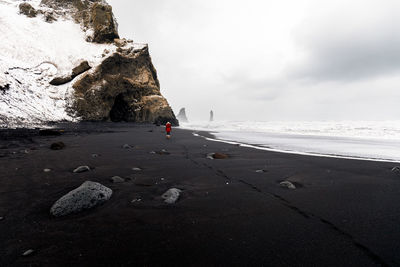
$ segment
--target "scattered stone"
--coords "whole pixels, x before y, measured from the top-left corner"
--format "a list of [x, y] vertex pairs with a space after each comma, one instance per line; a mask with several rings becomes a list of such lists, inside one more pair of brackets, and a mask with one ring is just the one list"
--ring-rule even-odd
[[4, 217], [0, 217], [0, 221], [4, 220]]
[[182, 190], [176, 188], [172, 188], [168, 190], [161, 196], [163, 198], [165, 203], [171, 204], [175, 203], [178, 199]]
[[26, 250], [22, 255], [23, 256], [28, 256], [32, 254], [33, 252], [34, 254], [34, 250], [32, 249], [28, 249], [30, 250]]
[[114, 176], [110, 178], [110, 181], [114, 183], [121, 183], [125, 182], [125, 179], [122, 178], [118, 176]]
[[23, 2], [25, 3], [21, 3], [19, 6], [20, 13], [26, 15], [26, 16], [31, 18], [36, 17], [37, 13], [37, 12], [29, 3]]
[[283, 181], [279, 183], [281, 187], [284, 187], [290, 189], [296, 189], [296, 187], [292, 182], [288, 181]]
[[260, 169], [255, 171], [257, 173], [264, 173], [268, 171], [264, 169]]
[[51, 169], [46, 168], [42, 170], [45, 172], [46, 173], [51, 172]]
[[395, 166], [397, 167], [393, 167], [391, 171], [394, 173], [398, 174], [399, 176], [400, 174], [400, 166]]
[[92, 156], [91, 154], [92, 158], [96, 158], [100, 156], [97, 154], [92, 154]]
[[141, 171], [142, 169], [138, 167], [135, 167], [131, 169], [134, 171]]
[[208, 153], [206, 157], [208, 159], [212, 159], [213, 160], [214, 159], [213, 155], [214, 157], [214, 153]]
[[228, 157], [228, 155], [221, 153], [217, 153], [219, 152], [215, 153], [214, 152], [213, 158], [216, 159], [227, 159]]
[[44, 130], [39, 130], [39, 135], [42, 136], [60, 136], [61, 134], [61, 132], [56, 130], [46, 129], [42, 129]]
[[54, 142], [56, 143], [52, 143], [50, 147], [50, 149], [55, 150], [63, 150], [61, 149], [65, 148], [65, 144], [62, 142]]
[[130, 202], [132, 203], [139, 202], [143, 200], [141, 198], [137, 198], [135, 199], [134, 199]]
[[111, 189], [99, 183], [90, 181], [85, 181], [82, 185], [66, 194], [54, 203], [50, 210], [50, 212], [53, 216], [58, 217], [80, 212], [80, 211], [89, 209], [104, 203], [111, 198], [112, 194], [113, 193]]
[[132, 149], [133, 147], [128, 144], [124, 144], [122, 147], [122, 148], [127, 149]]
[[156, 154], [156, 152], [154, 151], [152, 151], [148, 153], [152, 154]]
[[168, 155], [171, 153], [169, 152], [164, 149], [161, 150], [156, 152], [157, 154], [162, 155]]
[[90, 167], [88, 166], [81, 166], [77, 167], [77, 168], [73, 170], [73, 173], [80, 173], [88, 171], [90, 171]]
[[217, 153], [219, 152], [215, 153], [211, 153], [207, 154], [206, 158], [211, 159], [227, 159], [229, 156], [225, 154], [221, 153]]

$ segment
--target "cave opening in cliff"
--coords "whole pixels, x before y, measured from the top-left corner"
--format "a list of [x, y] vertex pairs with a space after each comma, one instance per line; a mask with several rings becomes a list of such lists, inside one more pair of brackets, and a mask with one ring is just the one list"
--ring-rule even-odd
[[123, 94], [119, 94], [115, 99], [114, 104], [110, 112], [110, 117], [111, 121], [115, 122], [128, 121], [128, 120], [130, 116], [129, 112], [130, 110], [128, 103], [124, 100]]

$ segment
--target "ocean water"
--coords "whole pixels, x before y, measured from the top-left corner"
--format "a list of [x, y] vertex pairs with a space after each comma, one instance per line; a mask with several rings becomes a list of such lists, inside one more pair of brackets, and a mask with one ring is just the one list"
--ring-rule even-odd
[[255, 121], [216, 121], [212, 122], [194, 122], [181, 124], [181, 128], [188, 129], [209, 131], [213, 133], [217, 140], [239, 143], [261, 149], [291, 153], [321, 156], [351, 158], [370, 160], [391, 161], [400, 162], [400, 121], [298, 121], [294, 122], [284, 121], [267, 122]]

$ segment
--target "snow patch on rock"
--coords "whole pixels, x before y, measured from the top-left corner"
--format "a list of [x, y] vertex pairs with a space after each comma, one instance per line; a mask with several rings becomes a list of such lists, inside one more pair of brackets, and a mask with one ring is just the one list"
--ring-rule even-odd
[[[51, 23], [47, 23], [41, 14], [32, 19], [20, 14], [18, 5], [24, 1], [12, 1], [2, 0], [0, 4], [0, 34], [2, 38], [0, 45], [0, 87], [9, 84], [10, 88], [7, 92], [0, 95], [0, 126], [15, 127], [22, 126], [49, 121], [74, 120], [66, 111], [72, 91], [72, 84], [70, 83], [60, 86], [52, 86], [48, 82], [56, 76], [61, 76], [68, 73], [83, 60], [87, 60], [91, 66], [98, 66], [103, 59], [102, 54], [105, 49], [114, 52], [117, 48], [112, 44], [100, 44], [85, 42], [86, 37], [80, 25], [76, 23], [67, 15]], [[40, 6], [40, 0], [28, 1], [33, 7], [46, 9]]]

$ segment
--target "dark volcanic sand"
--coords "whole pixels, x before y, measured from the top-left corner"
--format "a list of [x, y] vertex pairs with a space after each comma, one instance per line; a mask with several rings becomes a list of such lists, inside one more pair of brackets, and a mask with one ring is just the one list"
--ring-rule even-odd
[[[60, 125], [65, 131], [61, 137], [38, 136], [36, 131], [0, 131], [0, 216], [5, 217], [0, 222], [0, 266], [347, 266], [400, 265], [400, 177], [390, 171], [394, 163], [373, 162], [303, 156], [269, 152], [206, 140], [200, 137], [194, 137], [190, 131], [173, 129], [171, 140], [166, 140], [163, 128], [150, 125], [91, 123], [76, 125]], [[113, 197], [103, 205], [92, 210], [60, 218], [52, 218], [49, 213], [52, 203], [86, 180], [99, 182], [113, 189]], [[171, 186], [184, 190], [177, 204], [166, 205], [160, 197]], [[220, 160], [206, 159], [206, 154], [212, 152], [227, 153], [231, 158]], [[287, 179], [298, 185], [298, 189], [291, 190], [280, 187], [278, 182]], [[81, 165], [89, 165], [95, 169], [90, 172], [75, 174], [71, 170]], [[124, 183], [114, 184], [108, 180], [115, 175], [132, 179]], [[54, 151], [49, 149], [52, 142], [65, 142], [66, 149]], [[166, 149], [170, 155], [151, 154], [151, 152]], [[20, 255], [28, 249], [36, 250], [26, 258]], [[122, 149], [123, 144], [130, 144], [134, 149]], [[267, 169], [265, 173], [256, 173], [256, 169]], [[132, 167], [141, 167], [143, 171], [133, 171]], [[53, 169], [48, 174], [42, 171], [46, 168]], [[91, 154], [100, 154], [95, 159]], [[142, 200], [131, 203], [135, 199]]]

